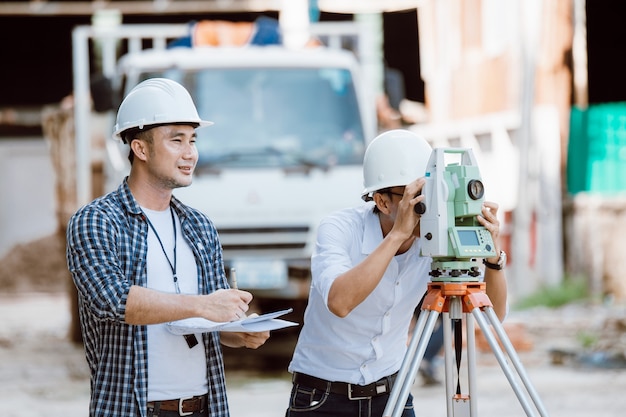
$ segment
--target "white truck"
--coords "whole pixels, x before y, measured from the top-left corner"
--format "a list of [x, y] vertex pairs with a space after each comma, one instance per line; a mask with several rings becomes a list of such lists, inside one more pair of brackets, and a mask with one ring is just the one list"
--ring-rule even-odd
[[[130, 52], [116, 62], [113, 85], [120, 86], [120, 96], [148, 77], [165, 77], [178, 81], [188, 88], [202, 117], [215, 122], [213, 126], [198, 130], [199, 161], [192, 186], [174, 192], [184, 202], [205, 212], [215, 223], [223, 246], [226, 272], [235, 267], [239, 288], [252, 291], [256, 300], [306, 300], [310, 283], [310, 258], [314, 245], [317, 226], [323, 216], [339, 208], [361, 204], [362, 173], [361, 164], [366, 145], [376, 134], [375, 100], [362, 75], [362, 67], [352, 52], [332, 47], [292, 49], [281, 46], [249, 46], [241, 47], [154, 48]], [[107, 178], [112, 186], [128, 173], [128, 167], [120, 162], [126, 159], [127, 147], [109, 146], [109, 166]]]

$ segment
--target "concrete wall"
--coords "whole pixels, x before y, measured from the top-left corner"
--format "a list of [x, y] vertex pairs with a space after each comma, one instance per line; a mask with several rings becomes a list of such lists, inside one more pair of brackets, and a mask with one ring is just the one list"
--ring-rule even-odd
[[0, 139], [0, 257], [4, 256], [14, 245], [27, 243], [52, 234], [56, 232], [55, 174], [52, 165], [47, 144], [43, 138], [22, 138], [18, 139]]
[[626, 195], [618, 195], [608, 196], [579, 193], [568, 202], [565, 208], [565, 222], [566, 266], [569, 273], [574, 276], [584, 275], [588, 280], [590, 294], [597, 300], [602, 299], [607, 302], [613, 301], [622, 304], [626, 303], [626, 257], [623, 252], [626, 245]]

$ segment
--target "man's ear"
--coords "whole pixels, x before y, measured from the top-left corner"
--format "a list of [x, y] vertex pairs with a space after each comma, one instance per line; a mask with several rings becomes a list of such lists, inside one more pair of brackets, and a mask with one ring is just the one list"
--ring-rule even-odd
[[145, 143], [144, 141], [137, 139], [133, 139], [130, 144], [130, 148], [134, 153], [136, 158], [141, 159], [139, 160], [145, 161], [147, 157], [147, 151], [148, 153], [146, 141]]
[[373, 200], [380, 211], [381, 212], [385, 214], [389, 214], [390, 212], [390, 200], [386, 194], [382, 193], [374, 192], [373, 196]]

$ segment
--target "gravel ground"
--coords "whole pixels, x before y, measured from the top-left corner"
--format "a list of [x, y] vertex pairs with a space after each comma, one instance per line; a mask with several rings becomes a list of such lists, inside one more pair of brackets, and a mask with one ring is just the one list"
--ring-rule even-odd
[[[0, 316], [5, 319], [0, 329], [0, 401], [4, 415], [11, 417], [82, 417], [87, 415], [89, 388], [88, 374], [82, 349], [69, 343], [67, 337], [70, 318], [69, 301], [64, 293], [19, 293], [0, 295]], [[594, 366], [586, 365], [576, 358], [566, 356], [563, 365], [552, 364], [551, 350], [559, 349], [576, 353], [580, 351], [580, 334], [598, 332], [609, 315], [624, 317], [623, 309], [600, 307], [569, 306], [555, 310], [539, 309], [511, 314], [506, 323], [522, 323], [530, 347], [518, 352], [530, 380], [549, 415], [553, 417], [622, 417], [626, 408], [626, 368], [611, 366], [600, 361]], [[232, 417], [250, 417], [283, 416], [290, 389], [290, 375], [283, 370], [262, 372], [251, 370], [227, 370], [227, 377]], [[477, 386], [473, 400], [481, 417], [525, 416], [525, 412], [492, 353], [479, 351], [477, 355]], [[444, 385], [422, 386], [419, 376], [412, 388], [417, 407], [432, 415], [446, 416], [446, 399]], [[623, 333], [618, 331], [617, 338], [623, 338]]]

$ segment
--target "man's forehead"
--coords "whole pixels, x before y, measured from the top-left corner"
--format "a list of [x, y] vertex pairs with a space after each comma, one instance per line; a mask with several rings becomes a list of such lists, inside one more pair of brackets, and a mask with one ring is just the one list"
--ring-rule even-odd
[[165, 125], [160, 125], [153, 128], [155, 131], [165, 135], [195, 135], [195, 126], [191, 124], [163, 124]]

